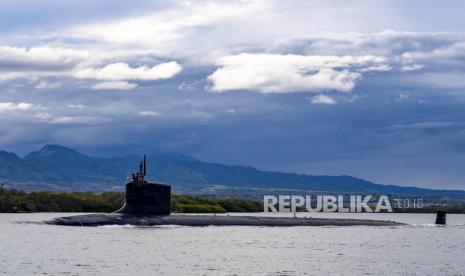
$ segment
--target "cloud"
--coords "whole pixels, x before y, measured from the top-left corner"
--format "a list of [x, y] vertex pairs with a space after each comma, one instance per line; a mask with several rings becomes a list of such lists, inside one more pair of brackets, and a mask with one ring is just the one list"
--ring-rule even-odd
[[[131, 12], [79, 21], [52, 28], [43, 28], [37, 33], [24, 31], [24, 41], [8, 36], [2, 40], [19, 45], [37, 45], [30, 47], [1, 46], [0, 55], [0, 81], [24, 77], [41, 77], [45, 75], [66, 76], [88, 79], [108, 80], [148, 80], [169, 78], [179, 73], [181, 68], [172, 64], [170, 68], [158, 68], [166, 74], [152, 72], [155, 64], [161, 60], [185, 60], [188, 65], [214, 66], [219, 57], [251, 52], [277, 55], [326, 56], [383, 56], [387, 60], [382, 64], [376, 64], [355, 70], [351, 68], [326, 70], [312, 76], [317, 79], [309, 83], [310, 76], [300, 79], [297, 73], [293, 75], [297, 80], [289, 90], [300, 89], [322, 90], [333, 89], [343, 91], [351, 90], [366, 73], [399, 70], [405, 73], [439, 67], [430, 65], [430, 56], [436, 56], [434, 63], [438, 64], [442, 58], [452, 66], [454, 59], [460, 56], [465, 46], [464, 33], [441, 33], [382, 31], [389, 28], [402, 30], [411, 28], [395, 28], [402, 22], [386, 15], [393, 9], [380, 9], [368, 3], [350, 2], [350, 8], [334, 9], [334, 3], [287, 1], [240, 0], [236, 1], [195, 1], [169, 1], [163, 4], [151, 4], [143, 9], [130, 9]], [[233, 84], [212, 86], [219, 91], [236, 90]], [[276, 88], [265, 86], [260, 92], [272, 91]], [[140, 67], [131, 67], [127, 64], [144, 64]], [[454, 66], [461, 64], [461, 59], [456, 59]], [[394, 6], [383, 2], [382, 6]], [[321, 24], [310, 24], [317, 21]], [[391, 24], [385, 24], [387, 19]], [[319, 84], [324, 79], [326, 83]]]
[[0, 102], [0, 112], [17, 111], [24, 111], [32, 109], [34, 106], [33, 104], [29, 103], [22, 102], [18, 103], [8, 102]]
[[423, 139], [426, 137], [433, 137], [432, 142], [437, 142], [434, 140], [439, 140], [444, 139], [452, 141], [458, 138], [463, 136], [465, 125], [463, 122], [459, 121], [448, 122], [444, 121], [418, 121], [418, 122], [394, 124], [374, 129], [374, 133], [380, 135], [391, 136], [398, 136], [409, 139], [412, 142], [408, 142], [414, 144], [413, 140], [418, 139]]
[[74, 108], [81, 109], [86, 107], [85, 105], [81, 104], [68, 104], [67, 106], [70, 108]]
[[130, 83], [125, 81], [111, 81], [109, 82], [101, 82], [96, 84], [91, 87], [92, 90], [130, 90], [135, 89], [138, 85], [134, 83]]
[[[158, 64], [151, 67], [146, 65], [138, 67], [131, 67], [125, 62], [108, 63], [107, 59], [112, 59], [119, 58], [118, 54], [107, 56], [103, 55], [97, 51], [78, 50], [73, 48], [47, 46], [33, 47], [28, 48], [7, 46], [0, 46], [0, 81], [5, 81], [14, 80], [20, 78], [27, 78], [39, 81], [33, 88], [41, 90], [47, 90], [60, 88], [62, 84], [56, 81], [55, 82], [42, 79], [40, 78], [90, 79], [114, 81], [137, 80], [158, 80], [170, 78], [180, 73], [182, 69], [181, 65], [175, 61]], [[132, 84], [114, 83], [113, 86], [124, 87], [119, 89], [132, 89], [136, 87]], [[108, 83], [93, 86], [97, 89], [112, 86]], [[97, 68], [96, 64], [104, 64]]]
[[82, 25], [69, 30], [73, 37], [99, 40], [111, 43], [141, 45], [159, 48], [161, 45], [166, 47], [168, 43], [182, 40], [185, 36], [186, 30], [204, 27], [216, 24], [227, 19], [236, 19], [245, 17], [254, 12], [263, 11], [267, 6], [265, 2], [259, 1], [234, 1], [226, 2], [198, 1], [194, 3], [187, 1], [172, 1], [167, 8], [154, 11], [141, 13], [137, 16], [131, 16], [100, 22]]
[[54, 124], [63, 124], [82, 125], [100, 125], [104, 123], [112, 122], [114, 120], [111, 118], [102, 117], [96, 116], [57, 116], [59, 117], [54, 117], [49, 120], [49, 123]]
[[419, 70], [423, 68], [424, 68], [424, 66], [419, 64], [414, 64], [410, 65], [403, 66], [399, 69], [403, 72], [406, 72]]
[[462, 72], [458, 70], [448, 70], [443, 72], [421, 72], [414, 75], [406, 75], [402, 76], [395, 80], [395, 85], [401, 86], [416, 87], [421, 87], [441, 89], [452, 89], [452, 90], [465, 88], [465, 71]]
[[246, 53], [237, 55], [223, 57], [218, 62], [219, 68], [207, 78], [212, 83], [212, 91], [221, 92], [231, 90], [253, 90], [264, 93], [312, 92], [319, 92], [325, 90], [337, 90], [343, 92], [351, 91], [362, 76], [361, 72], [378, 71], [385, 61], [384, 57], [370, 56], [313, 56], [266, 54], [252, 54]]
[[277, 43], [267, 48], [268, 53], [290, 54], [307, 56], [312, 55], [331, 55], [338, 56], [342, 55], [355, 56], [363, 55], [380, 56], [385, 58], [384, 63], [357, 69], [363, 76], [363, 80], [387, 87], [420, 87], [427, 88], [433, 86], [437, 88], [452, 89], [464, 88], [461, 76], [465, 75], [465, 69], [463, 65], [465, 61], [465, 33], [445, 32], [403, 32], [387, 30], [382, 32], [372, 33], [327, 33], [305, 38], [297, 38]]
[[162, 115], [159, 112], [155, 111], [141, 111], [138, 113], [140, 116], [147, 117], [154, 117]]
[[416, 123], [404, 124], [395, 124], [381, 129], [384, 130], [406, 130], [411, 129], [426, 130], [442, 128], [445, 128], [457, 125], [457, 123], [453, 122], [414, 122]]
[[324, 95], [317, 95], [312, 97], [311, 96], [310, 100], [312, 104], [326, 104], [330, 105], [338, 103], [334, 99], [328, 96]]
[[61, 83], [57, 82], [48, 82], [43, 80], [34, 86], [35, 89], [42, 90], [54, 89], [61, 88]]
[[38, 73], [57, 73], [68, 70], [75, 67], [80, 63], [85, 61], [89, 56], [88, 52], [69, 48], [46, 46], [33, 47], [29, 48], [9, 46], [0, 46], [0, 72], [19, 73], [27, 74]]
[[182, 68], [176, 61], [170, 61], [172, 62], [163, 63], [156, 65], [151, 68], [144, 66], [133, 68], [125, 63], [117, 63], [109, 64], [101, 68], [94, 69], [90, 68], [80, 70], [74, 73], [74, 76], [78, 78], [84, 78], [102, 80], [109, 80], [113, 81], [126, 80], [155, 80], [171, 78], [181, 72]]

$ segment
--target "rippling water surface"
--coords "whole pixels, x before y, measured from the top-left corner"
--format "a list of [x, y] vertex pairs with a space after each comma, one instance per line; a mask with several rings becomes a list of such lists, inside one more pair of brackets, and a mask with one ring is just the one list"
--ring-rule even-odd
[[182, 227], [172, 226], [150, 227], [114, 226], [94, 227], [77, 227], [55, 226], [31, 223], [69, 214], [39, 214], [0, 214], [0, 275], [316, 275], [400, 275], [465, 275], [465, 215], [448, 215], [448, 227], [434, 226], [435, 214], [310, 214], [314, 217], [344, 217], [392, 220], [409, 223], [411, 225], [398, 227], [248, 227]]

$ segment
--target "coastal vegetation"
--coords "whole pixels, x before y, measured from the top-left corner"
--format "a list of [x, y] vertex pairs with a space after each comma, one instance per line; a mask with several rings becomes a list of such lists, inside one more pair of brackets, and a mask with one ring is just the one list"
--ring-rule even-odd
[[[105, 192], [101, 193], [81, 192], [52, 192], [48, 191], [34, 192], [27, 192], [19, 190], [12, 190], [0, 189], [0, 212], [112, 212], [118, 209], [124, 204], [125, 196], [123, 192]], [[220, 199], [173, 195], [171, 203], [171, 208], [173, 212], [186, 213], [215, 213], [238, 212], [259, 212], [263, 209], [262, 204], [251, 200], [233, 199]]]
[[393, 208], [394, 213], [435, 213], [440, 210], [450, 214], [465, 214], [465, 205], [459, 204], [454, 204], [452, 205], [428, 205], [424, 206], [421, 208]]
[[[105, 192], [101, 193], [83, 192], [53, 192], [49, 191], [33, 192], [28, 192], [12, 189], [6, 189], [0, 188], [0, 212], [108, 212], [112, 212], [118, 209], [124, 204], [125, 196], [123, 192]], [[228, 199], [199, 197], [180, 195], [172, 195], [171, 206], [172, 212], [183, 213], [215, 213], [238, 212], [263, 212], [263, 206], [261, 202], [251, 200], [239, 199]], [[405, 213], [434, 213], [439, 210], [443, 210], [448, 213], [465, 214], [465, 206], [458, 204], [451, 205], [426, 205], [422, 208], [394, 208], [394, 212]]]

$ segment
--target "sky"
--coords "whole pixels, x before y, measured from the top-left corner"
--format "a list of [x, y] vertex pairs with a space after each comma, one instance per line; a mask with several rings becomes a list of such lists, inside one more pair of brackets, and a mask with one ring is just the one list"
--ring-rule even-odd
[[261, 169], [321, 175], [351, 175], [378, 183], [434, 188], [465, 189], [465, 22], [463, 1], [399, 0], [380, 1], [324, 0], [143, 1], [9, 0], [0, 2], [0, 148], [23, 155], [46, 144], [61, 144], [95, 156], [122, 156], [135, 153], [188, 154], [204, 161], [251, 166]]

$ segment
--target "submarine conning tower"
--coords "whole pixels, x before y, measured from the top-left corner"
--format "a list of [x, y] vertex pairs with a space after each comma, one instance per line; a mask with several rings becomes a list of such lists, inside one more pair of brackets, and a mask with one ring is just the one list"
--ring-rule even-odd
[[149, 183], [145, 178], [147, 170], [146, 165], [146, 155], [144, 155], [144, 159], [140, 163], [138, 172], [131, 174], [131, 180], [126, 183], [126, 198], [124, 206], [115, 213], [119, 213], [135, 215], [170, 215], [171, 199], [171, 186], [169, 185], [157, 183]]

